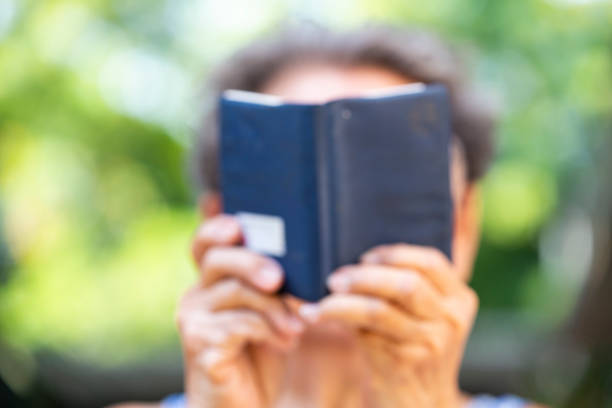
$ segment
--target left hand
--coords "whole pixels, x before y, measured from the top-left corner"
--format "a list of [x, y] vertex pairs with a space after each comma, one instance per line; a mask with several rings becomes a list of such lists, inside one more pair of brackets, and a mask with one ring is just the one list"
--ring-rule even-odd
[[477, 294], [461, 280], [452, 263], [437, 249], [401, 244], [376, 247], [364, 254], [360, 264], [342, 267], [329, 277], [328, 284], [332, 293], [317, 304], [306, 304], [301, 307], [300, 313], [304, 319], [312, 323], [328, 321], [340, 322], [355, 328], [367, 362], [370, 394], [374, 407], [460, 407], [462, 399], [458, 385], [458, 375], [465, 345], [478, 308]]

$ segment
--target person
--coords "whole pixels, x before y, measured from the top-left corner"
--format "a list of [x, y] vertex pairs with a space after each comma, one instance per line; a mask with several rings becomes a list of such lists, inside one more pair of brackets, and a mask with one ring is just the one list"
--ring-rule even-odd
[[472, 89], [456, 55], [440, 39], [420, 31], [396, 27], [368, 26], [338, 33], [318, 26], [302, 26], [278, 31], [243, 48], [221, 65], [212, 77], [209, 93], [216, 99], [224, 89], [238, 89], [277, 95], [289, 102], [316, 103], [343, 97], [357, 96], [371, 90], [414, 82], [443, 83], [450, 89], [452, 111], [451, 188], [454, 204], [453, 262], [435, 249], [400, 243], [376, 247], [364, 253], [358, 263], [341, 267], [328, 278], [329, 295], [317, 303], [308, 303], [277, 292], [283, 281], [283, 271], [275, 260], [243, 248], [240, 226], [232, 216], [224, 215], [217, 166], [218, 139], [215, 106], [205, 117], [195, 153], [195, 172], [204, 187], [199, 206], [205, 220], [193, 239], [193, 256], [201, 277], [179, 302], [177, 317], [184, 355], [185, 394], [164, 399], [161, 407], [378, 407], [525, 407], [530, 405], [518, 397], [468, 396], [459, 390], [458, 377], [464, 348], [478, 309], [478, 298], [468, 284], [479, 243], [480, 200], [477, 181], [485, 172], [492, 155], [493, 114]]

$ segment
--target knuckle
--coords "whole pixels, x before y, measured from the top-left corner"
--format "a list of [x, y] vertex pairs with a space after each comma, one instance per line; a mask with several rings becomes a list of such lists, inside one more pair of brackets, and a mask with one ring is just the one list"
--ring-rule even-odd
[[463, 333], [467, 329], [468, 325], [465, 318], [459, 309], [454, 307], [447, 308], [446, 314], [449, 322], [459, 333]]
[[402, 251], [408, 250], [412, 248], [412, 245], [402, 242], [394, 244], [393, 245], [389, 247], [393, 249], [393, 250]]
[[180, 331], [181, 340], [186, 351], [191, 352], [195, 352], [200, 350], [204, 348], [205, 343], [202, 334], [196, 324], [184, 322]]
[[409, 292], [418, 292], [424, 289], [425, 285], [426, 286], [424, 278], [418, 273], [411, 272], [403, 274], [402, 278], [403, 282], [402, 286]]
[[201, 334], [199, 334], [202, 343], [210, 346], [214, 346], [221, 347], [227, 344], [231, 334], [231, 326], [225, 325], [221, 325], [213, 323], [209, 323], [205, 327], [201, 328]]
[[422, 345], [416, 344], [407, 344], [400, 347], [399, 350], [400, 356], [405, 360], [416, 362], [420, 362], [425, 360], [429, 358], [430, 354], [428, 348]]
[[466, 287], [465, 294], [466, 300], [470, 309], [477, 309], [479, 305], [479, 298], [475, 290], [474, 290], [470, 287]]
[[414, 293], [419, 291], [423, 284], [422, 280], [418, 275], [411, 273], [404, 273], [398, 278], [397, 285], [397, 290], [403, 301], [407, 301], [412, 298]]
[[335, 274], [347, 274], [347, 275], [353, 272], [357, 266], [358, 265], [344, 265], [340, 267], [335, 271]]
[[257, 312], [247, 310], [245, 311], [244, 311], [241, 317], [241, 321], [247, 326], [251, 328], [255, 327], [260, 325], [261, 321], [261, 318]]
[[197, 365], [200, 367], [206, 377], [210, 379], [214, 382], [219, 382], [222, 380], [218, 376], [218, 360], [217, 356], [218, 351], [214, 350], [208, 350], [199, 354], [196, 360]]
[[209, 357], [209, 355], [207, 352], [203, 352], [197, 357], [196, 362], [198, 366], [202, 371], [205, 376], [210, 379], [217, 383], [217, 373], [216, 364], [213, 363]]
[[424, 335], [426, 339], [426, 342], [431, 352], [434, 356], [439, 357], [445, 352], [448, 339], [448, 334], [444, 327], [440, 325], [430, 327], [425, 331]]
[[431, 349], [434, 356], [439, 357], [443, 355], [445, 351], [446, 346], [445, 348], [446, 343], [445, 338], [441, 336], [436, 336], [430, 340]]
[[416, 247], [414, 245], [403, 242], [393, 244], [389, 245], [386, 248], [387, 253], [396, 257], [400, 259], [407, 254], [413, 253]]
[[423, 255], [425, 259], [425, 264], [432, 269], [437, 270], [441, 269], [446, 268], [448, 262], [446, 256], [437, 248], [432, 247], [428, 247], [423, 249]]
[[265, 262], [265, 258], [244, 248], [238, 247], [230, 247], [216, 246], [210, 248], [202, 258], [201, 268], [204, 274], [211, 271], [215, 271], [219, 274], [230, 275], [242, 275], [255, 267], [260, 267]]
[[463, 335], [470, 330], [476, 315], [478, 307], [478, 298], [475, 292], [471, 289], [465, 291], [464, 295], [460, 297], [454, 298], [445, 304], [446, 317], [459, 335]]
[[252, 270], [260, 268], [270, 261], [264, 256], [245, 248], [231, 248], [231, 261], [235, 268], [241, 270]]
[[235, 300], [241, 298], [244, 290], [239, 280], [234, 278], [230, 278], [225, 280], [219, 285], [222, 285], [222, 290], [223, 296], [227, 299]]
[[225, 251], [225, 248], [220, 247], [216, 246], [212, 246], [214, 247], [209, 248], [203, 256], [202, 259], [202, 264], [204, 265], [213, 263], [218, 262], [220, 258], [224, 255]]
[[245, 252], [247, 255], [244, 261], [248, 262], [248, 266], [252, 268], [262, 268], [269, 264], [273, 264], [279, 268], [281, 267], [276, 260], [267, 257], [257, 253], [246, 250]]
[[387, 310], [386, 305], [382, 300], [377, 299], [373, 299], [368, 302], [367, 311], [367, 316], [369, 320], [369, 323], [373, 324], [379, 322], [380, 320], [385, 314]]
[[180, 331], [182, 339], [188, 344], [192, 344], [194, 340], [199, 337], [197, 334], [196, 326], [193, 324], [191, 324], [187, 321], [183, 320], [181, 323], [181, 329]]
[[202, 257], [210, 246], [214, 245], [217, 241], [215, 232], [219, 230], [218, 221], [215, 216], [215, 218], [201, 224], [196, 230], [192, 242], [192, 254], [196, 262], [199, 262], [201, 257]]
[[471, 321], [476, 314], [479, 306], [479, 298], [476, 292], [470, 287], [466, 285], [461, 291], [460, 297], [459, 295], [456, 301], [461, 307], [457, 308], [462, 312], [461, 314], [465, 316], [462, 320], [465, 320], [466, 318]]
[[392, 244], [381, 244], [371, 248], [369, 252], [376, 252], [388, 250], [392, 247]]
[[469, 288], [466, 295], [467, 301], [467, 308], [466, 313], [467, 317], [466, 322], [466, 329], [470, 329], [476, 316], [479, 306], [479, 299], [477, 293], [473, 289]]
[[226, 241], [234, 235], [234, 233], [240, 231], [240, 226], [237, 220], [233, 216], [226, 214], [219, 214], [208, 221], [205, 225], [206, 231], [212, 240], [222, 242]]
[[194, 232], [193, 238], [193, 242], [195, 243], [204, 244], [206, 243], [210, 228], [210, 222], [201, 222], [203, 223], [199, 224]]
[[234, 332], [226, 330], [219, 330], [213, 331], [209, 334], [209, 339], [213, 344], [221, 346], [232, 343], [237, 336]]
[[187, 313], [191, 308], [193, 298], [197, 292], [197, 288], [195, 287], [188, 290], [178, 301], [175, 309], [174, 318], [175, 322], [179, 327], [183, 323], [186, 318]]
[[230, 222], [235, 218], [229, 214], [225, 214], [221, 213], [223, 214], [218, 214], [213, 217], [209, 220], [209, 223], [220, 224], [222, 224]]

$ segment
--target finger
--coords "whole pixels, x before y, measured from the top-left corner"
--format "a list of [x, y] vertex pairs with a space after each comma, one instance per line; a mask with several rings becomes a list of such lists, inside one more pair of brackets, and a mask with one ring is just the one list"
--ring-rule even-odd
[[193, 310], [183, 315], [180, 326], [181, 337], [187, 350], [199, 352], [207, 348], [214, 347], [228, 351], [237, 352], [248, 342], [258, 343], [265, 342], [274, 347], [281, 348], [285, 346], [288, 340], [275, 332], [264, 318], [254, 311], [242, 310], [235, 310], [212, 313], [205, 311]]
[[223, 214], [214, 217], [201, 225], [196, 232], [192, 244], [192, 255], [195, 262], [199, 265], [206, 251], [213, 246], [231, 246], [239, 244], [242, 240], [242, 235], [240, 225], [234, 217]]
[[373, 331], [379, 335], [398, 341], [410, 341], [433, 345], [430, 334], [431, 330], [427, 322], [419, 322], [411, 318], [389, 303], [377, 298], [351, 294], [334, 294], [327, 297], [318, 304], [305, 304], [300, 309], [300, 314], [306, 321], [315, 322], [334, 321], [343, 323], [355, 328]]
[[291, 315], [279, 297], [265, 294], [258, 291], [246, 285], [237, 279], [224, 279], [212, 286], [203, 293], [207, 305], [213, 311], [218, 311], [235, 309], [239, 308], [253, 310], [265, 316], [279, 332], [287, 334], [294, 334], [301, 333], [304, 328], [302, 321], [295, 316]]
[[340, 293], [354, 293], [387, 299], [398, 305], [405, 311], [421, 319], [432, 319], [441, 317], [445, 315], [445, 310], [443, 306], [443, 299], [433, 286], [420, 275], [409, 270], [400, 269], [383, 265], [362, 265], [342, 267], [328, 278], [328, 285], [333, 292]]
[[181, 329], [181, 336], [187, 354], [201, 356], [198, 362], [202, 365], [208, 375], [214, 380], [221, 381], [224, 365], [233, 361], [243, 350], [248, 343], [265, 343], [275, 349], [286, 350], [290, 341], [281, 337], [273, 331], [263, 317], [252, 311], [226, 311], [212, 314], [200, 312], [194, 312]]
[[214, 247], [209, 250], [203, 260], [202, 267], [202, 286], [207, 287], [220, 280], [226, 278], [237, 278], [249, 284], [262, 291], [270, 293], [275, 291], [280, 287], [283, 277], [283, 273], [279, 264], [271, 258], [268, 258], [244, 248], [232, 247]]
[[261, 315], [253, 311], [245, 310], [229, 310], [218, 312], [213, 314], [214, 323], [216, 327], [224, 327], [225, 329], [223, 334], [212, 340], [211, 344], [221, 346], [230, 349], [239, 349], [248, 342], [255, 343], [261, 343], [266, 342], [273, 346], [281, 346], [285, 344], [285, 340], [275, 332]]
[[453, 270], [452, 265], [448, 259], [442, 252], [435, 248], [410, 245], [406, 244], [396, 244], [394, 245], [383, 245], [366, 252], [361, 258], [362, 262], [370, 264], [384, 264], [401, 268], [412, 269], [418, 272], [431, 281], [434, 286], [440, 291], [445, 294], [451, 293], [464, 285], [459, 278]]
[[[255, 316], [257, 321], [262, 320], [271, 328], [271, 323], [266, 320], [261, 314], [255, 311], [243, 309], [225, 310], [214, 312], [211, 311], [211, 297], [208, 291], [196, 287], [189, 290], [186, 295], [182, 298], [177, 312], [176, 319], [180, 332], [190, 338], [188, 334], [192, 331], [198, 335], [194, 337], [205, 343], [199, 344], [200, 348], [206, 345], [218, 345], [224, 343], [224, 338], [229, 330], [230, 332], [241, 325], [241, 316], [246, 316], [245, 319], [253, 319], [251, 315]], [[236, 321], [232, 321], [231, 317], [236, 317]], [[255, 324], [251, 322], [246, 321], [250, 324]], [[201, 331], [202, 336], [198, 336]]]

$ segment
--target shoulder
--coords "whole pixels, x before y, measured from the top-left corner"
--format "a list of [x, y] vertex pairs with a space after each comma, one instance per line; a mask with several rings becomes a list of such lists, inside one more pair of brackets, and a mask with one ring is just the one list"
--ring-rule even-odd
[[105, 408], [186, 408], [186, 400], [184, 394], [172, 394], [165, 398], [159, 403], [148, 403], [134, 402], [122, 403], [110, 406]]
[[530, 401], [527, 401], [519, 397], [511, 395], [496, 396], [486, 395], [477, 395], [470, 399], [464, 408], [537, 408], [546, 408], [544, 405], [536, 404]]

